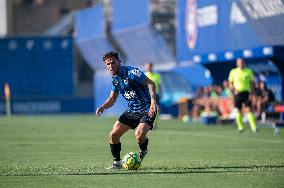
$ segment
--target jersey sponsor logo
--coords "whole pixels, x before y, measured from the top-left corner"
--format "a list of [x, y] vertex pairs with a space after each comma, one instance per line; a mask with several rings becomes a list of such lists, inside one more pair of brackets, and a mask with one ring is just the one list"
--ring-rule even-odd
[[194, 49], [195, 47], [198, 31], [198, 18], [197, 5], [196, 0], [188, 0], [187, 3], [185, 17], [185, 27], [187, 43], [189, 47], [189, 48]]
[[134, 69], [129, 72], [139, 77], [142, 75], [141, 71], [138, 69]]
[[135, 98], [136, 94], [135, 91], [125, 91], [124, 93], [124, 97], [127, 99]]

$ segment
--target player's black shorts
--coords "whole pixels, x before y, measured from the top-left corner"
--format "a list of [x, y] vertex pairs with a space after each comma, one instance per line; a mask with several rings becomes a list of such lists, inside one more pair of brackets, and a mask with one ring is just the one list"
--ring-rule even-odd
[[235, 107], [238, 107], [236, 108], [241, 109], [243, 104], [247, 107], [251, 107], [251, 101], [249, 99], [249, 92], [247, 91], [243, 91], [245, 92], [241, 92], [235, 95], [234, 98], [234, 103]]
[[118, 121], [126, 125], [131, 127], [131, 129], [135, 129], [139, 124], [140, 123], [147, 123], [151, 128], [152, 130], [153, 126], [153, 123], [155, 119], [156, 116], [150, 117], [147, 112], [140, 114], [133, 113], [125, 111], [119, 118]]

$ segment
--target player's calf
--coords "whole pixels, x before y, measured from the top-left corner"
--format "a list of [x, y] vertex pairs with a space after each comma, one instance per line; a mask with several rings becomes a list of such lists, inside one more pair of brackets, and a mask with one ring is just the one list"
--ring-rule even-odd
[[142, 161], [145, 157], [148, 151], [147, 147], [148, 145], [148, 143], [149, 141], [147, 137], [144, 142], [140, 143], [138, 143], [140, 149], [139, 154], [139, 156], [141, 160]]
[[139, 153], [139, 157], [141, 161], [142, 162], [146, 155], [148, 151], [149, 150], [143, 150], [145, 151], [140, 150]]

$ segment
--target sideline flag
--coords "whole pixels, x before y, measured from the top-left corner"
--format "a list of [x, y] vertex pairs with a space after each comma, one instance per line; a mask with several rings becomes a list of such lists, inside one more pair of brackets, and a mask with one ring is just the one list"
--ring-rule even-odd
[[11, 112], [10, 97], [11, 95], [9, 85], [8, 83], [5, 83], [4, 87], [4, 91], [6, 100], [6, 114], [9, 118], [11, 116]]

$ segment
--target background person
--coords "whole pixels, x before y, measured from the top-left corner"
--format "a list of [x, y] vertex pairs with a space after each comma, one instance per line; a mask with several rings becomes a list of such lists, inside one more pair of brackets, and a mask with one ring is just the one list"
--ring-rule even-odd
[[[254, 81], [252, 87], [252, 92], [250, 92], [250, 96], [251, 106], [252, 111], [257, 112], [258, 112], [258, 101], [261, 95], [260, 84], [258, 81]], [[258, 117], [258, 115], [255, 116]]]
[[[153, 71], [153, 63], [149, 62], [145, 64], [145, 75], [155, 83], [156, 87], [156, 98], [158, 106], [159, 108], [160, 106], [161, 89], [161, 77], [159, 73]], [[157, 119], [154, 123], [154, 128], [157, 128], [158, 122], [157, 124]]]
[[260, 119], [262, 112], [265, 112], [269, 106], [273, 104], [275, 101], [275, 97], [273, 93], [270, 89], [268, 89], [265, 82], [264, 81], [260, 81], [259, 86], [260, 84], [260, 95], [257, 100], [257, 115]]
[[238, 129], [238, 131], [243, 132], [244, 128], [243, 127], [243, 118], [242, 111], [244, 105], [247, 114], [248, 119], [252, 132], [254, 132], [254, 134], [257, 130], [254, 115], [251, 110], [251, 105], [249, 100], [249, 96], [251, 91], [254, 77], [252, 70], [246, 67], [245, 68], [245, 63], [244, 59], [240, 58], [238, 58], [236, 62], [237, 67], [231, 70], [229, 74], [229, 79], [228, 79], [230, 83], [234, 93], [234, 104], [238, 111], [236, 117], [236, 121]]

